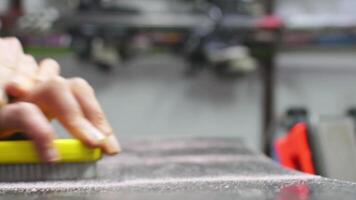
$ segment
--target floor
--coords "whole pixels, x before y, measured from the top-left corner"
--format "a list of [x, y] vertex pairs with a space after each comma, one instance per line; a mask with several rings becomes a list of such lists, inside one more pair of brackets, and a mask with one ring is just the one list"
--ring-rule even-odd
[[[216, 77], [208, 71], [203, 71], [195, 77], [184, 77], [185, 62], [174, 55], [161, 55], [145, 56], [123, 65], [119, 65], [111, 72], [102, 71], [89, 62], [80, 62], [70, 55], [57, 57], [62, 67], [62, 74], [67, 77], [80, 76], [86, 78], [96, 90], [99, 99], [118, 137], [142, 136], [146, 137], [157, 136], [173, 137], [178, 136], [223, 136], [243, 138], [248, 146], [255, 150], [260, 150], [259, 137], [261, 130], [261, 87], [258, 73], [253, 74], [234, 80], [224, 80]], [[329, 115], [342, 114], [345, 110], [356, 102], [356, 93], [352, 92], [356, 84], [356, 62], [355, 51], [348, 51], [310, 53], [306, 52], [282, 53], [278, 59], [279, 71], [277, 75], [276, 114], [279, 118], [288, 107], [298, 105], [306, 106], [313, 115], [324, 114]], [[57, 125], [58, 130], [62, 135], [64, 131]]]

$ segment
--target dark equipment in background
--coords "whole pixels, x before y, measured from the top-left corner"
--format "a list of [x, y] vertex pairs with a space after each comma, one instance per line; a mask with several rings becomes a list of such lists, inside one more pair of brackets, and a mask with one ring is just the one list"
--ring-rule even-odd
[[[58, 21], [73, 37], [73, 48], [80, 59], [90, 59], [100, 63], [113, 66], [120, 61], [125, 61], [135, 56], [134, 45], [141, 42], [138, 46], [150, 45], [156, 47], [164, 47], [174, 52], [185, 56], [189, 64], [188, 72], [194, 72], [198, 69], [212, 66], [213, 70], [219, 74], [247, 73], [255, 70], [256, 62], [249, 52], [249, 47], [244, 45], [247, 36], [257, 25], [262, 18], [258, 9], [249, 9], [257, 6], [256, 1], [243, 2], [238, 0], [214, 1], [190, 1], [176, 0], [172, 1], [160, 0], [150, 1], [148, 7], [146, 2], [138, 0], [129, 1], [123, 0], [116, 1], [82, 1], [77, 10], [72, 16], [66, 16]], [[103, 51], [111, 56], [99, 55]], [[111, 49], [111, 52], [103, 50]]]
[[230, 27], [224, 26], [224, 11], [219, 7], [215, 6], [210, 9], [209, 14], [210, 19], [214, 22], [210, 28], [206, 30], [197, 29], [191, 33], [185, 45], [184, 56], [189, 63], [187, 71], [187, 75], [193, 75], [202, 69], [207, 66], [211, 66], [216, 74], [221, 75], [231, 75], [248, 73], [256, 70], [257, 64], [254, 58], [250, 54], [248, 47], [244, 46], [243, 44], [245, 37], [246, 31], [233, 32], [229, 31]]
[[[196, 7], [191, 3], [187, 3], [177, 0], [172, 1], [158, 0], [150, 1], [150, 6], [146, 6], [147, 2], [139, 0], [127, 1], [129, 0], [122, 0], [120, 1], [83, 1], [79, 6], [76, 12], [71, 16], [65, 16], [58, 21], [57, 25], [62, 26], [72, 35], [73, 41], [73, 47], [78, 56], [83, 59], [99, 60], [101, 62], [105, 62], [110, 65], [116, 65], [118, 60], [127, 60], [134, 55], [132, 44], [139, 42], [143, 43], [146, 41], [151, 45], [171, 48], [176, 52], [180, 50], [191, 29], [200, 25], [203, 25], [210, 22], [203, 11]], [[114, 50], [112, 58], [104, 58], [97, 54], [96, 48], [100, 48], [98, 44], [97, 40], [101, 41], [102, 48], [110, 48]]]
[[15, 25], [18, 19], [22, 14], [23, 16], [23, 9], [22, 4], [23, 6], [22, 0], [13, 0], [12, 2], [11, 0], [7, 11], [2, 17], [1, 15], [1, 35], [5, 35], [11, 31], [11, 30]]
[[[157, 0], [171, 9], [174, 2], [174, 8], [179, 10], [175, 11], [160, 8], [158, 13], [144, 8], [136, 8], [141, 2], [136, 0], [126, 1], [108, 1], [108, 4], [101, 4], [105, 1], [92, 1], [86, 0], [79, 6], [77, 11], [62, 17], [57, 22], [57, 27], [67, 30], [73, 37], [73, 46], [79, 58], [92, 60], [107, 68], [113, 65], [117, 65], [118, 60], [127, 61], [133, 56], [130, 45], [136, 36], [141, 34], [146, 36], [152, 33], [176, 33], [175, 38], [181, 38], [170, 44], [175, 51], [184, 55], [190, 63], [188, 71], [195, 73], [197, 61], [210, 64], [219, 74], [224, 74], [229, 71], [225, 61], [213, 63], [209, 63], [207, 49], [214, 49], [219, 50], [238, 45], [250, 50], [246, 51], [242, 50], [242, 60], [250, 60], [250, 54], [260, 68], [263, 90], [262, 104], [263, 121], [261, 142], [263, 151], [269, 156], [272, 137], [268, 131], [274, 115], [274, 91], [275, 57], [282, 28], [282, 21], [273, 15], [273, 1], [246, 1], [256, 3], [265, 3], [258, 12], [252, 14], [248, 12], [236, 13], [218, 5], [225, 5], [220, 1], [197, 1], [203, 3], [196, 7], [193, 1], [171, 1]], [[189, 51], [182, 51], [188, 49], [187, 40], [196, 37], [204, 36], [198, 44]], [[221, 10], [221, 16], [209, 17], [209, 12], [217, 8]], [[208, 31], [201, 35], [194, 31], [199, 29]], [[215, 42], [203, 39], [214, 35]], [[231, 2], [241, 2], [237, 0]]]

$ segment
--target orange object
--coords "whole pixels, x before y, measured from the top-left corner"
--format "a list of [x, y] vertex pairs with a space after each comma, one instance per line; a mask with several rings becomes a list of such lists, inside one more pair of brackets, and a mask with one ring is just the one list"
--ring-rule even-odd
[[277, 139], [274, 144], [275, 150], [279, 161], [281, 165], [291, 169], [293, 169], [307, 173], [314, 174], [316, 173], [312, 158], [312, 154], [310, 148], [308, 140], [307, 127], [306, 123], [300, 122], [293, 126], [287, 134], [287, 135]]

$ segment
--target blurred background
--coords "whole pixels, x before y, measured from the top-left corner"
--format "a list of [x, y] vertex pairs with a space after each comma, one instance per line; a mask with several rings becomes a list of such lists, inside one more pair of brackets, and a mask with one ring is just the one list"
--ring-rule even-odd
[[[356, 2], [351, 0], [156, 0], [5, 0], [0, 2], [1, 27], [0, 32], [2, 36], [15, 36], [20, 39], [26, 51], [40, 59], [50, 56], [58, 61], [62, 68], [62, 74], [66, 77], [80, 76], [88, 80], [94, 88], [101, 103], [118, 137], [165, 137], [198, 136], [239, 137], [253, 150], [262, 151], [283, 165], [303, 171], [305, 163], [298, 161], [298, 155], [305, 158], [305, 153], [319, 156], [323, 161], [312, 159], [319, 174], [356, 181], [356, 172], [352, 175], [339, 167], [329, 167], [334, 163], [345, 163], [351, 170], [356, 168], [356, 151], [353, 118], [356, 114], [356, 53]], [[318, 131], [306, 142], [297, 134], [297, 139], [289, 139], [290, 133], [298, 123], [312, 124], [315, 117], [319, 120], [313, 126], [309, 125], [308, 131], [315, 127]], [[65, 131], [56, 124], [59, 133], [65, 136]], [[343, 161], [332, 159], [341, 156]], [[283, 161], [284, 157], [294, 165]]]

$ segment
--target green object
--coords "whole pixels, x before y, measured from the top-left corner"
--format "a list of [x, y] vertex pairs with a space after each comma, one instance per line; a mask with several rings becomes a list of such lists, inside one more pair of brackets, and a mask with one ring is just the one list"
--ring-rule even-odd
[[24, 50], [25, 53], [30, 54], [36, 56], [45, 56], [62, 55], [70, 54], [73, 52], [71, 48], [65, 47], [53, 47], [35, 46], [28, 46], [30, 47], [25, 47]]

